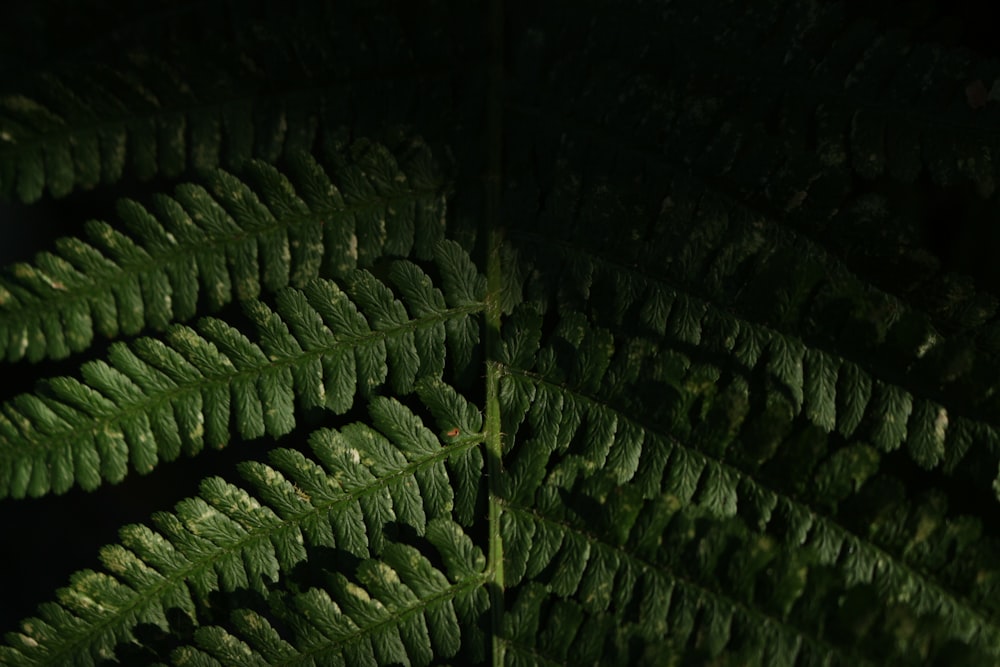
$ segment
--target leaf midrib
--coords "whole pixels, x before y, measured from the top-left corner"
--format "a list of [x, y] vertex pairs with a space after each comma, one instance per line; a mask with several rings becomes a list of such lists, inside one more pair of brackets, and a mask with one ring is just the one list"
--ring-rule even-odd
[[[173, 402], [177, 397], [201, 392], [208, 388], [228, 387], [233, 380], [254, 378], [270, 373], [279, 373], [283, 370], [297, 367], [310, 360], [319, 359], [335, 351], [351, 351], [357, 347], [403, 336], [418, 329], [429, 328], [446, 321], [460, 319], [483, 310], [483, 304], [473, 304], [446, 309], [434, 315], [409, 320], [405, 324], [383, 329], [374, 330], [359, 336], [337, 336], [335, 344], [328, 347], [303, 351], [297, 356], [274, 360], [269, 358], [250, 368], [238, 370], [234, 367], [233, 372], [202, 377], [191, 382], [179, 385], [169, 391], [152, 396], [144, 393], [141, 399], [124, 409], [94, 420], [89, 429], [92, 435], [102, 432], [118, 423], [138, 414], [147, 414], [152, 406]], [[46, 453], [60, 448], [78, 439], [80, 427], [74, 426], [58, 435], [46, 435], [33, 430], [34, 437], [25, 437], [0, 451], [0, 458], [20, 459], [26, 449], [30, 448], [31, 454], [37, 457], [39, 452]]]
[[711, 589], [701, 583], [671, 571], [667, 567], [652, 563], [628, 551], [623, 546], [616, 546], [603, 541], [600, 537], [566, 522], [551, 518], [531, 507], [527, 507], [509, 502], [506, 506], [508, 511], [520, 512], [531, 520], [549, 523], [565, 532], [573, 532], [594, 546], [616, 552], [624, 559], [632, 561], [643, 569], [658, 573], [690, 589], [697, 591], [697, 597], [712, 597], [724, 603], [730, 608], [742, 610], [746, 615], [760, 618], [765, 622], [772, 625], [782, 632], [792, 634], [822, 648], [825, 654], [840, 654], [854, 662], [860, 660], [866, 664], [877, 664], [861, 658], [857, 652], [835, 645], [820, 637], [814, 636], [803, 628], [793, 625], [786, 620], [768, 613], [757, 607], [746, 603], [722, 592]]
[[[81, 272], [77, 266], [57, 252], [52, 253], [71, 264], [83, 277], [96, 279], [78, 283], [69, 289], [59, 290], [55, 288], [48, 294], [40, 294], [22, 286], [16, 287], [28, 290], [34, 300], [27, 302], [22, 301], [11, 307], [3, 309], [2, 318], [13, 321], [13, 326], [24, 320], [38, 318], [38, 314], [63, 308], [66, 303], [110, 295], [112, 287], [122, 285], [129, 277], [158, 273], [208, 251], [218, 257], [228, 256], [220, 248], [245, 242], [252, 238], [260, 238], [281, 230], [291, 229], [310, 224], [326, 225], [332, 222], [328, 216], [338, 217], [378, 210], [399, 202], [434, 198], [441, 195], [440, 187], [428, 188], [414, 188], [407, 191], [407, 195], [378, 195], [361, 204], [312, 211], [307, 215], [275, 216], [276, 223], [242, 230], [239, 234], [222, 234], [206, 239], [188, 239], [175, 245], [172, 252], [152, 253], [133, 238], [128, 237], [147, 257], [119, 263], [98, 247], [91, 245], [121, 270], [117, 273], [105, 269]], [[43, 269], [32, 266], [39, 273], [49, 277]], [[225, 209], [225, 203], [213, 197], [214, 201]]]
[[[132, 604], [114, 609], [114, 613], [102, 622], [85, 626], [81, 633], [52, 656], [58, 658], [72, 655], [79, 646], [87, 645], [99, 640], [107, 629], [113, 625], [116, 618], [131, 616], [132, 612], [146, 604], [162, 599], [162, 593], [170, 588], [186, 584], [191, 574], [208, 568], [225, 555], [244, 551], [245, 547], [259, 541], [270, 540], [270, 535], [291, 525], [298, 526], [308, 518], [321, 513], [335, 511], [337, 507], [352, 503], [363, 497], [375, 494], [388, 486], [395, 480], [414, 475], [417, 471], [430, 467], [453, 454], [480, 445], [482, 438], [471, 438], [442, 447], [432, 454], [413, 462], [391, 474], [377, 479], [371, 484], [345, 493], [343, 497], [313, 505], [310, 510], [285, 518], [266, 505], [279, 521], [266, 529], [258, 527], [247, 531], [241, 538], [224, 549], [219, 549], [208, 556], [191, 561], [188, 566], [165, 577], [162, 582], [152, 587], [137, 591], [130, 584], [124, 583], [137, 594]], [[160, 571], [147, 563], [140, 556], [140, 560], [155, 571]], [[233, 519], [239, 525], [245, 528], [244, 524]]]
[[880, 546], [857, 534], [851, 529], [805, 502], [784, 492], [770, 488], [750, 473], [700, 450], [688, 447], [669, 432], [664, 432], [624, 412], [609, 402], [563, 384], [554, 382], [538, 374], [505, 365], [504, 372], [511, 377], [538, 384], [543, 384], [558, 392], [568, 393], [599, 408], [613, 411], [621, 420], [630, 422], [643, 433], [653, 433], [696, 458], [732, 472], [737, 478], [746, 480], [750, 484], [801, 508], [814, 518], [823, 521], [834, 531], [842, 533], [846, 538], [842, 549], [846, 547], [846, 539], [873, 550], [875, 559], [893, 563], [911, 579], [932, 590], [958, 607], [967, 609], [976, 619], [979, 632], [1000, 638], [1000, 629], [996, 620], [977, 602], [963, 598], [948, 585], [933, 578], [922, 568], [911, 564]]

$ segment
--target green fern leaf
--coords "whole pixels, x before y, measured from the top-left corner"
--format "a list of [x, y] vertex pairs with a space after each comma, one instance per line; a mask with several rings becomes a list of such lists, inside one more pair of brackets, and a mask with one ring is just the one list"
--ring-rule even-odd
[[[16, 282], [1, 284], [0, 341], [4, 341], [7, 359], [61, 358], [90, 346], [96, 332], [109, 337], [137, 333], [145, 327], [164, 330], [173, 321], [189, 319], [195, 314], [199, 297], [218, 308], [236, 298], [243, 301], [291, 284], [301, 287], [319, 275], [322, 266], [337, 264], [337, 276], [356, 266], [357, 257], [377, 257], [388, 251], [405, 255], [411, 248], [400, 228], [415, 226], [416, 211], [440, 196], [432, 189], [403, 189], [409, 175], [390, 159], [391, 173], [378, 175], [382, 180], [342, 177], [344, 190], [339, 189], [318, 164], [306, 156], [296, 158], [297, 170], [310, 172], [300, 199], [290, 181], [267, 164], [251, 163], [245, 169], [248, 180], [262, 183], [271, 200], [265, 206], [245, 183], [222, 171], [214, 172], [212, 192], [196, 186], [179, 186], [174, 197], [157, 199], [158, 217], [135, 202], [125, 201], [119, 208], [124, 223], [136, 237], [125, 236], [106, 223], [93, 222], [86, 227], [93, 245], [77, 239], [61, 239], [57, 255], [42, 253], [37, 258], [38, 266], [17, 265], [12, 272]], [[389, 209], [409, 212], [409, 219], [399, 213], [386, 233], [397, 246], [384, 249], [385, 239], [353, 231], [358, 214], [385, 216]], [[429, 254], [422, 246], [417, 254]]]
[[[178, 324], [169, 329], [165, 340], [141, 338], [129, 346], [117, 342], [110, 350], [109, 361], [90, 361], [81, 368], [84, 384], [72, 378], [53, 378], [38, 395], [24, 394], [4, 406], [0, 419], [3, 429], [1, 491], [15, 497], [65, 491], [77, 477], [86, 488], [94, 488], [102, 477], [116, 483], [125, 476], [127, 462], [141, 473], [150, 472], [159, 458], [174, 459], [181, 451], [198, 452], [204, 444], [219, 448], [230, 440], [230, 427], [243, 438], [284, 435], [294, 429], [296, 394], [305, 406], [324, 405], [342, 414], [353, 405], [356, 390], [365, 396], [388, 378], [399, 393], [411, 392], [420, 367], [441, 368], [443, 350], [431, 350], [430, 361], [421, 361], [414, 342], [414, 330], [469, 316], [482, 306], [474, 301], [413, 320], [391, 291], [365, 272], [354, 273], [352, 291], [368, 317], [332, 282], [312, 282], [304, 292], [288, 287], [277, 295], [277, 314], [256, 300], [247, 304], [266, 334], [280, 327], [280, 348], [266, 335], [262, 337], [267, 352], [221, 320], [203, 319], [196, 330]], [[454, 346], [464, 354], [468, 343], [465, 339]]]
[[[1000, 458], [998, 298], [988, 258], [995, 201], [995, 70], [970, 32], [966, 49], [935, 43], [954, 8], [894, 8], [891, 16], [837, 2], [628, 2], [581, 11], [565, 3], [420, 3], [295, 0], [282, 4], [123, 7], [89, 16], [58, 3], [11, 11], [11, 25], [46, 25], [35, 47], [16, 29], [0, 28], [0, 196], [12, 200], [13, 231], [31, 214], [55, 210], [68, 226], [27, 248], [11, 247], [0, 282], [0, 349], [10, 381], [0, 401], [0, 495], [12, 512], [47, 502], [106, 542], [91, 512], [77, 521], [77, 503], [124, 491], [114, 511], [127, 511], [173, 470], [201, 484], [138, 509], [89, 569], [80, 569], [32, 613], [12, 602], [2, 664], [351, 665], [439, 664], [1000, 665], [1000, 544], [996, 535]], [[9, 557], [30, 557], [33, 541], [63, 533], [53, 520], [37, 518], [25, 532], [9, 521]], [[939, 216], [964, 232], [941, 250]], [[8, 566], [8, 588], [35, 580]]]

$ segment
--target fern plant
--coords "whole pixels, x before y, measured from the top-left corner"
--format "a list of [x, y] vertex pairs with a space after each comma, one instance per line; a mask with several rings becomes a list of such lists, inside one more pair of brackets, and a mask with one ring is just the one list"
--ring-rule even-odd
[[[13, 665], [640, 664], [787, 665], [1000, 664], [1000, 546], [998, 542], [1000, 321], [995, 296], [945, 265], [923, 238], [926, 194], [960, 192], [986, 213], [996, 210], [996, 63], [912, 29], [852, 16], [837, 2], [648, 2], [532, 5], [493, 0], [485, 8], [472, 3], [156, 3], [66, 19], [67, 32], [25, 8], [9, 24], [34, 26], [31, 41], [10, 33], [0, 93], [0, 193], [20, 202], [87, 201], [89, 191], [118, 201], [102, 220], [67, 219], [68, 233], [10, 264], [0, 281], [0, 349], [10, 370], [39, 363], [30, 385], [12, 390], [0, 408], [0, 492], [14, 508], [27, 497], [87, 494], [256, 441], [267, 449], [119, 533], [100, 553], [100, 567], [81, 570], [5, 635], [0, 662]], [[7, 534], [9, 550], [31, 537]], [[11, 66], [30, 54], [37, 67]]]

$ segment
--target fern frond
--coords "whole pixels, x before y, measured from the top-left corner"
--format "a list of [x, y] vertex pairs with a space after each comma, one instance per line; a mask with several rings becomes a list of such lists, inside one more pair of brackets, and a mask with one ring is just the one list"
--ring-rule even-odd
[[[969, 279], [944, 273], [933, 249], [923, 248], [926, 215], [907, 208], [932, 206], [933, 199], [907, 199], [892, 192], [962, 192], [971, 185], [985, 198], [980, 206], [984, 223], [994, 211], [997, 136], [993, 122], [996, 93], [986, 96], [995, 76], [967, 50], [942, 47], [927, 40], [907, 38], [905, 31], [883, 31], [870, 22], [850, 22], [839, 5], [773, 3], [748, 25], [731, 21], [745, 12], [684, 2], [673, 9], [680, 16], [703, 16], [707, 31], [680, 30], [651, 7], [634, 6], [617, 19], [624, 26], [656, 25], [667, 39], [648, 47], [629, 77], [614, 66], [579, 69], [588, 56], [612, 64], [616, 46], [603, 29], [564, 26], [547, 34], [546, 46], [524, 44], [535, 50], [519, 72], [531, 81], [530, 60], [558, 53], [546, 79], [516, 92], [518, 103], [512, 109], [518, 133], [528, 140], [517, 146], [511, 175], [526, 195], [534, 185], [552, 200], [560, 188], [558, 166], [533, 164], [534, 142], [548, 141], [569, 126], [574, 140], [543, 145], [542, 153], [562, 151], [557, 164], [585, 165], [581, 173], [607, 174], [606, 164], [642, 164], [632, 172], [646, 174], [641, 188], [623, 182], [617, 191], [639, 191], [645, 210], [653, 210], [667, 193], [657, 179], [683, 177], [716, 202], [734, 199], [758, 214], [805, 232], [874, 284], [891, 287], [899, 297], [932, 314], [938, 329], [961, 328], [996, 345], [995, 321], [986, 332], [975, 325], [996, 318], [996, 299], [985, 290], [974, 290]], [[886, 186], [886, 177], [928, 185], [905, 189]], [[619, 101], [612, 114], [594, 99], [606, 95]], [[852, 188], [854, 173], [873, 181], [871, 188]], [[981, 89], [980, 104], [970, 105], [967, 87]], [[639, 207], [621, 214], [633, 220]], [[728, 65], [711, 67], [701, 57]], [[711, 56], [701, 48], [712, 42]], [[690, 62], [681, 53], [696, 54]]]
[[[77, 188], [86, 189], [120, 180], [126, 169], [147, 180], [159, 172], [174, 178], [186, 170], [189, 160], [193, 168], [208, 168], [220, 165], [219, 151], [224, 140], [230, 147], [231, 165], [237, 166], [251, 156], [255, 141], [263, 147], [283, 143], [279, 118], [262, 118], [255, 137], [252, 110], [245, 105], [224, 116], [225, 103], [206, 103], [202, 96], [212, 97], [212, 88], [194, 91], [181, 73], [164, 61], [140, 57], [130, 69], [99, 67], [62, 76], [40, 76], [30, 93], [8, 94], [1, 98], [3, 149], [0, 153], [0, 182], [6, 199], [15, 194], [25, 203], [38, 200], [46, 189], [54, 197], [62, 197]], [[234, 96], [234, 83], [254, 72], [252, 67], [245, 71], [228, 72], [223, 68], [213, 74], [220, 91]], [[157, 82], [156, 89], [149, 86], [151, 73]], [[311, 149], [311, 145], [298, 145], [298, 150]]]
[[[391, 20], [376, 20], [370, 14], [339, 5], [328, 7], [315, 22], [286, 25], [286, 40], [277, 39], [269, 31], [284, 21], [265, 20], [266, 32], [259, 23], [237, 29], [228, 41], [206, 40], [189, 50], [181, 48], [169, 59], [140, 47], [131, 47], [127, 56], [34, 73], [14, 88], [0, 91], [0, 197], [34, 203], [47, 191], [53, 198], [120, 181], [125, 174], [143, 181], [158, 176], [172, 179], [194, 171], [222, 166], [234, 171], [254, 157], [271, 164], [283, 156], [320, 149], [344, 124], [360, 125], [359, 114], [379, 112], [378, 133], [415, 120], [411, 115], [389, 120], [379, 88], [395, 83], [393, 69], [411, 64], [427, 86], [412, 91], [413, 102], [436, 127], [445, 121], [441, 111], [463, 103], [440, 78], [439, 68], [454, 65], [458, 49], [467, 48], [439, 30], [436, 41], [412, 32], [406, 8], [384, 8]], [[430, 62], [412, 63], [414, 41], [435, 54]], [[385, 30], [394, 30], [394, 38], [384, 38]], [[466, 68], [476, 61], [472, 58], [463, 61]]]
[[[399, 663], [424, 665], [430, 663], [432, 652], [423, 642], [428, 643], [426, 625], [421, 615], [422, 629], [407, 627], [401, 620], [417, 613], [424, 614], [428, 604], [441, 603], [436, 599], [428, 603], [403, 586], [396, 587], [384, 602], [357, 585], [348, 582], [340, 585], [345, 591], [340, 594], [349, 600], [340, 607], [321, 591], [303, 594], [296, 600], [296, 611], [311, 622], [311, 635], [300, 620], [298, 647], [284, 640], [264, 619], [246, 613], [234, 617], [233, 623], [237, 632], [250, 636], [257, 641], [249, 644], [216, 627], [200, 628], [194, 636], [199, 648], [184, 647], [175, 651], [173, 657], [177, 665], [203, 665], [252, 664], [257, 665], [311, 663], [315, 656], [322, 656], [323, 661], [338, 660], [338, 664], [371, 665]], [[450, 645], [437, 646], [442, 655], [449, 657], [455, 652]], [[457, 620], [453, 616], [451, 625], [458, 631]], [[407, 605], [406, 595], [414, 599]]]
[[[891, 293], [874, 288], [816, 241], [756, 214], [751, 208], [694, 190], [690, 177], [669, 178], [657, 223], [634, 220], [628, 229], [610, 233], [572, 215], [575, 197], [592, 203], [583, 210], [616, 210], [624, 216], [630, 203], [626, 195], [609, 195], [607, 189], [581, 192], [576, 174], [556, 174], [556, 198], [532, 228], [511, 231], [519, 259], [535, 269], [539, 280], [513, 287], [547, 307], [582, 308], [597, 322], [638, 335], [664, 336], [681, 349], [700, 347], [708, 356], [723, 355], [750, 373], [759, 368], [789, 397], [795, 414], [803, 414], [818, 427], [850, 437], [867, 437], [885, 453], [903, 446], [917, 464], [929, 470], [941, 466], [950, 471], [970, 464], [967, 431], [982, 434], [980, 447], [994, 466], [1000, 461], [993, 395], [999, 359], [961, 335], [945, 336], [935, 327], [932, 317]], [[593, 231], [593, 237], [570, 226], [571, 222]], [[941, 385], [941, 377], [948, 377], [948, 390]], [[658, 257], [670, 257], [671, 261], [657, 264]], [[539, 270], [557, 263], [555, 270]]]
[[354, 160], [338, 169], [332, 179], [315, 160], [302, 154], [291, 160], [287, 176], [262, 162], [249, 163], [243, 171], [245, 182], [221, 170], [210, 175], [208, 189], [192, 184], [178, 186], [173, 197], [161, 196], [154, 199], [156, 215], [134, 201], [123, 201], [118, 208], [131, 237], [105, 223], [92, 221], [86, 227], [91, 243], [69, 237], [56, 241], [56, 253], [40, 253], [33, 265], [17, 264], [9, 270], [10, 278], [0, 283], [0, 350], [11, 362], [19, 359], [62, 358], [89, 347], [96, 332], [108, 337], [136, 333], [145, 328], [164, 330], [169, 323], [193, 317], [201, 299], [211, 311], [235, 299], [246, 300], [291, 284], [300, 287], [320, 275], [337, 276], [386, 254], [429, 258], [443, 234], [443, 186], [435, 174], [421, 173], [428, 160], [419, 159], [419, 146], [405, 146], [412, 170], [399, 166], [385, 147], [363, 143], [350, 150]]
[[[356, 582], [336, 572], [329, 575], [327, 588], [313, 588], [287, 603], [294, 615], [287, 620], [295, 636], [285, 641], [266, 618], [247, 610], [234, 611], [230, 623], [236, 636], [217, 626], [199, 628], [194, 635], [194, 644], [173, 651], [173, 664], [313, 664], [317, 662], [356, 665], [408, 664], [427, 665], [436, 657], [453, 658], [462, 646], [463, 627], [473, 627], [487, 607], [482, 572], [471, 571], [452, 582], [414, 548], [396, 544], [387, 545], [381, 561], [364, 561], [357, 567]], [[438, 550], [462, 548], [466, 545], [439, 542], [448, 535], [447, 523], [437, 520], [428, 536]], [[480, 569], [484, 560], [477, 552]], [[475, 549], [462, 533], [469, 548]]]
[[[582, 318], [564, 314], [546, 345], [541, 345], [540, 318], [527, 308], [514, 313], [504, 337], [512, 342], [534, 341], [524, 348], [506, 347], [500, 395], [508, 443], [503, 484], [506, 584], [543, 583], [552, 595], [577, 601], [588, 613], [612, 615], [607, 626], [624, 633], [621, 615], [637, 576], [661, 578], [641, 589], [687, 591], [692, 617], [705, 607], [705, 618], [736, 617], [746, 626], [736, 632], [749, 655], [759, 655], [781, 635], [791, 665], [800, 651], [818, 656], [839, 654], [839, 642], [822, 629], [828, 610], [807, 608], [826, 593], [806, 587], [806, 581], [847, 589], [872, 587], [887, 600], [937, 628], [936, 642], [966, 641], [992, 656], [1000, 642], [998, 608], [970, 578], [955, 579], [939, 551], [924, 551], [919, 530], [947, 531], [942, 503], [878, 496], [895, 487], [878, 449], [862, 444], [844, 446], [814, 426], [791, 428], [796, 399], [754, 384], [737, 369], [723, 370], [676, 351], [631, 336], [620, 350], [607, 332], [596, 331]], [[688, 568], [707, 536], [678, 528], [686, 524], [722, 527], [728, 555], [738, 563], [730, 574]], [[882, 512], [899, 512], [910, 502], [913, 519], [888, 523], [886, 534], [873, 530], [855, 517], [854, 502], [878, 502]], [[763, 566], [791, 558], [777, 572], [786, 572], [793, 560], [803, 581], [760, 583]], [[980, 560], [980, 547], [968, 543], [958, 551], [980, 563], [987, 580], [1000, 573], [1000, 563]], [[791, 469], [805, 448], [813, 458], [800, 479], [781, 479], [771, 472]], [[677, 623], [697, 634], [716, 630], [676, 620], [665, 621], [682, 642]], [[760, 550], [764, 533], [768, 558], [734, 556], [736, 549]], [[712, 656], [727, 647], [728, 635], [706, 640]], [[966, 517], [960, 532], [972, 540], [979, 528]], [[915, 452], [922, 451], [915, 428], [903, 436]], [[633, 630], [649, 640], [663, 632], [648, 627]], [[892, 429], [894, 422], [883, 418], [875, 427]], [[876, 403], [895, 415], [892, 401]], [[869, 660], [848, 651], [844, 660]], [[576, 349], [585, 360], [573, 365]], [[762, 399], [767, 407], [749, 410]], [[726, 597], [734, 590], [748, 597]]]
[[[213, 594], [246, 591], [267, 592], [273, 584], [291, 576], [317, 548], [337, 550], [360, 559], [354, 583], [338, 573], [331, 573], [328, 592], [316, 589], [292, 597], [301, 620], [287, 619], [295, 629], [295, 645], [306, 655], [336, 650], [363, 655], [399, 647], [399, 632], [405, 635], [405, 653], [425, 657], [435, 651], [451, 656], [458, 648], [461, 636], [455, 614], [461, 612], [463, 624], [471, 623], [483, 608], [483, 555], [451, 520], [452, 502], [440, 492], [451, 488], [451, 477], [468, 471], [451, 463], [452, 458], [474, 451], [482, 436], [473, 434], [450, 443], [440, 442], [407, 407], [396, 400], [376, 399], [370, 408], [381, 430], [358, 424], [338, 430], [318, 430], [309, 437], [314, 459], [287, 448], [272, 451], [270, 466], [254, 462], [243, 464], [240, 470], [253, 489], [249, 492], [213, 477], [202, 482], [200, 496], [179, 503], [174, 513], [156, 514], [153, 528], [136, 524], [121, 530], [121, 544], [103, 548], [100, 557], [107, 572], [81, 571], [55, 601], [39, 608], [40, 618], [28, 619], [0, 652], [6, 664], [93, 664], [136, 642], [135, 627], [146, 623], [168, 631], [172, 613], [179, 611], [197, 623], [211, 616]], [[447, 575], [434, 568], [420, 553], [389, 538], [406, 525], [435, 545], [447, 565]], [[196, 640], [211, 652], [221, 651], [229, 640], [207, 626], [196, 633]], [[246, 631], [254, 625], [245, 613], [235, 626]]]
[[[130, 466], [142, 474], [151, 471], [157, 462], [200, 451], [205, 444], [222, 448], [230, 439], [230, 422], [241, 437], [281, 436], [295, 426], [295, 407], [325, 407], [342, 414], [352, 407], [356, 392], [366, 396], [388, 379], [399, 393], [409, 392], [421, 374], [440, 374], [445, 362], [445, 347], [417, 346], [417, 330], [442, 342], [447, 337], [452, 354], [464, 359], [476, 341], [475, 324], [446, 327], [453, 319], [472, 319], [484, 306], [467, 299], [483, 287], [475, 274], [464, 273], [448, 279], [449, 293], [468, 278], [474, 283], [461, 289], [458, 306], [443, 307], [457, 298], [440, 295], [427, 282], [417, 295], [417, 316], [411, 316], [391, 290], [365, 271], [357, 270], [347, 277], [347, 294], [332, 281], [313, 281], [302, 290], [286, 287], [276, 295], [276, 313], [259, 301], [247, 301], [246, 312], [260, 327], [261, 337], [259, 346], [219, 319], [200, 319], [196, 330], [180, 324], [171, 326], [163, 340], [143, 337], [129, 344], [113, 343], [106, 361], [88, 362], [81, 367], [83, 382], [67, 377], [50, 379], [36, 394], [23, 394], [4, 404], [0, 413], [0, 492], [18, 497], [65, 491], [75, 484], [91, 490], [103, 481], [120, 482]], [[438, 251], [442, 276], [472, 265], [455, 244], [442, 243]], [[415, 264], [401, 263], [395, 272], [421, 274]]]
[[[77, 375], [46, 380], [0, 405], [0, 497], [96, 488], [204, 448], [263, 438], [279, 440], [265, 460], [239, 463], [243, 488], [210, 476], [195, 495], [101, 550], [102, 571], [82, 571], [5, 640], [0, 662], [92, 664], [653, 664], [770, 665], [1000, 664], [1000, 541], [995, 528], [1000, 494], [1000, 343], [995, 290], [948, 272], [957, 257], [931, 247], [927, 201], [960, 199], [984, 220], [995, 207], [995, 68], [976, 54], [855, 17], [874, 10], [829, 2], [598, 2], [582, 14], [570, 3], [389, 3], [296, 3], [270, 9], [255, 3], [214, 41], [198, 31], [155, 40], [178, 52], [137, 48], [97, 63], [56, 63], [0, 84], [0, 193], [29, 200], [114, 182], [116, 195], [156, 175], [192, 181], [142, 204], [126, 199], [117, 222], [88, 222], [81, 239], [63, 239], [0, 281], [0, 350], [10, 361], [64, 358], [93, 346]], [[422, 142], [402, 138], [413, 127], [442, 147], [455, 168], [446, 183]]]

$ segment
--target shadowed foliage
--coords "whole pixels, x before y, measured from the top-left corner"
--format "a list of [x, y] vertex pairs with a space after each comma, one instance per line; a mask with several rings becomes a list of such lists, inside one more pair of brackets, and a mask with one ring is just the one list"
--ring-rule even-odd
[[[934, 3], [740, 2], [324, 2], [109, 3], [92, 13], [52, 0], [12, 11], [0, 43], [0, 193], [7, 201], [4, 235], [40, 225], [36, 240], [11, 247], [0, 281], [0, 352], [11, 380], [0, 402], [0, 497], [15, 520], [5, 532], [7, 551], [30, 553], [33, 530], [58, 534], [60, 521], [100, 536], [99, 516], [74, 516], [71, 500], [107, 495], [142, 509], [118, 521], [116, 537], [4, 634], [2, 664], [350, 665], [441, 664], [981, 665], [1000, 664], [1000, 396], [1000, 323], [992, 256], [1000, 139], [1000, 64], [972, 27], [975, 13], [945, 15]], [[198, 487], [156, 490], [155, 479], [179, 473]], [[151, 492], [113, 495], [144, 475]], [[31, 515], [32, 503], [49, 501], [55, 516]], [[33, 575], [7, 567], [7, 582]]]

